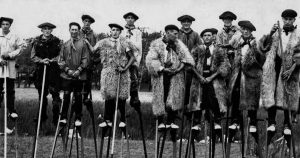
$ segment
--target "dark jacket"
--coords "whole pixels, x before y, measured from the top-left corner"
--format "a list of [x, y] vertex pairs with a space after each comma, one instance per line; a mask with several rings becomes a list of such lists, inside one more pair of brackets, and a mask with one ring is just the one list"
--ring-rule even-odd
[[46, 75], [46, 79], [51, 79], [51, 81], [49, 80], [50, 81], [52, 86], [58, 86], [60, 82], [60, 76], [59, 78], [60, 70], [57, 61], [59, 56], [61, 45], [61, 40], [56, 37], [52, 35], [51, 36], [48, 40], [43, 39], [41, 35], [34, 39], [31, 54], [31, 60], [36, 64], [36, 68], [34, 73], [35, 83], [36, 88], [41, 88], [42, 81], [43, 77], [43, 72], [44, 64], [41, 63], [42, 60], [46, 58], [51, 59], [49, 60], [54, 60], [54, 62], [51, 62], [47, 67]]

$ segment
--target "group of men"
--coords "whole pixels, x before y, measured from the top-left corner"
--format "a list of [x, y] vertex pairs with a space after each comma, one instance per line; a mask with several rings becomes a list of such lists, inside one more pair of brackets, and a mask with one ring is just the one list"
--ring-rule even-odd
[[[276, 22], [270, 32], [257, 42], [252, 33], [257, 28], [248, 20], [239, 21], [237, 26], [232, 23], [238, 18], [234, 13], [227, 11], [220, 15], [219, 19], [224, 22], [224, 27], [219, 30], [212, 28], [205, 29], [199, 34], [190, 27], [195, 19], [189, 15], [183, 15], [177, 19], [183, 27], [179, 28], [175, 25], [166, 25], [164, 36], [152, 42], [146, 57], [146, 65], [151, 76], [153, 96], [153, 112], [159, 121], [158, 129], [169, 128], [178, 129], [179, 127], [176, 123], [178, 112], [182, 110], [195, 116], [194, 123], [192, 130], [200, 130], [201, 115], [203, 110], [209, 110], [216, 119], [214, 130], [222, 129], [218, 121], [224, 113], [231, 111], [234, 118], [229, 128], [233, 130], [237, 129], [240, 123], [242, 110], [247, 110], [250, 118], [250, 132], [257, 132], [256, 125], [257, 108], [264, 107], [268, 109], [269, 119], [268, 131], [276, 131], [275, 121], [277, 108], [281, 108], [285, 110], [284, 135], [291, 135], [291, 129], [289, 111], [298, 112], [299, 98], [298, 94], [299, 84], [299, 59], [300, 33], [294, 24], [297, 12], [288, 8], [281, 13], [283, 25], [282, 30]], [[117, 23], [108, 24], [111, 29], [110, 36], [99, 41], [91, 26], [96, 20], [87, 14], [82, 16], [83, 27], [74, 21], [69, 24], [70, 39], [64, 43], [52, 34], [52, 30], [57, 26], [47, 22], [38, 26], [41, 30], [42, 34], [33, 40], [32, 45], [31, 59], [36, 64], [35, 79], [35, 85], [39, 93], [39, 98], [43, 97], [42, 114], [42, 121], [47, 120], [47, 94], [51, 93], [53, 100], [53, 121], [55, 125], [59, 122], [63, 124], [67, 124], [67, 117], [72, 91], [74, 98], [73, 109], [75, 113], [75, 126], [81, 126], [82, 105], [90, 102], [92, 66], [100, 61], [102, 65], [101, 78], [101, 94], [105, 101], [104, 123], [100, 123], [99, 127], [112, 126], [115, 103], [118, 95], [121, 117], [119, 127], [126, 127], [125, 114], [125, 104], [130, 95], [130, 104], [135, 108], [139, 108], [140, 102], [138, 94], [140, 73], [139, 69], [142, 53], [142, 33], [134, 24], [139, 18], [136, 14], [129, 12], [123, 16], [127, 24], [123, 27]], [[16, 76], [15, 59], [20, 53], [22, 48], [22, 41], [9, 30], [14, 19], [3, 17], [0, 20], [2, 30], [0, 37], [1, 56], [0, 61], [0, 71], [1, 93], [3, 89], [4, 78], [7, 78], [7, 103], [10, 117], [18, 118], [14, 105], [14, 80]], [[58, 119], [60, 105], [63, 106], [61, 120]], [[59, 95], [60, 90], [64, 92], [63, 103]], [[44, 97], [41, 92], [44, 85]], [[42, 82], [45, 75], [45, 83]]]
[[159, 123], [158, 128], [161, 129], [167, 128], [176, 129], [180, 128], [175, 122], [175, 118], [178, 118], [178, 112], [183, 110], [185, 113], [194, 115], [193, 125], [191, 130], [201, 130], [200, 123], [204, 109], [213, 116], [214, 122], [214, 130], [221, 130], [220, 120], [223, 118], [225, 113], [230, 112], [232, 120], [228, 126], [230, 130], [236, 131], [242, 123], [242, 112], [247, 111], [250, 122], [249, 133], [257, 133], [257, 112], [259, 108], [263, 108], [267, 109], [269, 118], [267, 132], [276, 132], [276, 113], [278, 109], [284, 109], [284, 127], [283, 134], [291, 136], [291, 126], [289, 112], [291, 112], [294, 118], [299, 108], [299, 70], [298, 61], [300, 41], [299, 31], [294, 24], [298, 12], [288, 9], [283, 11], [281, 15], [283, 24], [282, 30], [278, 23], [274, 24], [269, 34], [265, 35], [257, 42], [252, 33], [256, 28], [253, 23], [247, 20], [239, 21], [239, 26], [233, 25], [233, 21], [237, 19], [236, 15], [229, 11], [222, 13], [218, 18], [224, 22], [224, 27], [218, 31], [213, 28], [209, 28], [202, 31], [199, 38], [197, 33], [191, 29], [191, 24], [196, 19], [189, 15], [185, 15], [178, 18], [182, 25], [181, 29], [174, 25], [169, 25], [165, 27], [166, 36], [152, 42], [148, 53], [146, 57], [146, 64], [151, 75], [153, 95], [153, 112], [157, 117]]

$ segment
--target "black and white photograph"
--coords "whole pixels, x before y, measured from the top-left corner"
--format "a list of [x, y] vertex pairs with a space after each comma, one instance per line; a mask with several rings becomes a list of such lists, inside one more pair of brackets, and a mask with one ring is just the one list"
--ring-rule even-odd
[[300, 124], [298, 120], [300, 112], [300, 27], [300, 1], [292, 0], [130, 0], [0, 0], [0, 158], [300, 158]]

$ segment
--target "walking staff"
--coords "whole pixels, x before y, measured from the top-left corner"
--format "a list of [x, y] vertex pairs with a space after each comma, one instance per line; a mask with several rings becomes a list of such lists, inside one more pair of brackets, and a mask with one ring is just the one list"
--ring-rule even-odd
[[[163, 131], [164, 139], [168, 130], [176, 130], [180, 127], [174, 123], [177, 116], [177, 112], [183, 108], [182, 104], [184, 97], [183, 93], [184, 91], [184, 66], [195, 65], [194, 60], [187, 48], [178, 38], [179, 27], [172, 25], [167, 25], [165, 28], [166, 35], [163, 37], [156, 40], [151, 43], [149, 51], [146, 57], [146, 65], [150, 74], [151, 74], [153, 92], [152, 109], [154, 114], [157, 118], [157, 130]], [[159, 154], [161, 158], [163, 154], [163, 148], [164, 142], [163, 140], [161, 150]], [[165, 120], [165, 114], [167, 118]], [[156, 145], [159, 142], [155, 142]]]
[[[274, 24], [269, 34], [265, 36], [261, 39], [260, 50], [266, 53], [266, 61], [263, 68], [263, 73], [261, 93], [261, 101], [260, 106], [268, 109], [268, 122], [269, 126], [267, 129], [269, 134], [276, 133], [276, 121], [275, 121], [277, 109], [279, 108], [283, 109], [284, 113], [284, 127], [283, 134], [288, 143], [288, 147], [292, 152], [292, 148], [289, 143], [294, 140], [292, 135], [292, 126], [290, 123], [293, 119], [289, 117], [295, 117], [294, 113], [298, 112], [299, 104], [299, 98], [298, 94], [299, 86], [299, 69], [292, 57], [298, 53], [299, 53], [300, 43], [299, 39], [300, 35], [299, 31], [294, 24], [297, 16], [297, 12], [291, 9], [286, 9], [281, 14], [283, 25], [282, 29], [279, 29], [278, 23]], [[269, 140], [272, 136], [268, 136]], [[291, 115], [289, 111], [291, 111]]]
[[[14, 85], [16, 76], [16, 67], [15, 69], [16, 58], [20, 53], [23, 46], [23, 41], [15, 34], [10, 30], [10, 28], [13, 22], [13, 19], [6, 17], [1, 17], [0, 22], [2, 31], [0, 33], [0, 56], [1, 54], [0, 63], [0, 92], [5, 91], [4, 97], [2, 92], [0, 98], [1, 102], [5, 99], [4, 108], [4, 127], [4, 156], [7, 157], [7, 133], [15, 132], [15, 136], [17, 136], [17, 130], [16, 128], [18, 115], [15, 108], [15, 89]], [[12, 130], [8, 128], [7, 117], [9, 117], [14, 123]], [[16, 155], [17, 153], [17, 144], [15, 141]]]

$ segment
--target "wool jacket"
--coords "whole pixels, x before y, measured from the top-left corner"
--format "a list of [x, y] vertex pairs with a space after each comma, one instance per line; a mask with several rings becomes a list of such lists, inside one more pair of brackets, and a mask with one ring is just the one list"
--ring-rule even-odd
[[[101, 94], [104, 99], [115, 99], [117, 96], [118, 75], [119, 73], [116, 71], [119, 66], [124, 67], [128, 64], [129, 60], [128, 57], [130, 53], [134, 54], [137, 50], [136, 50], [134, 45], [124, 37], [120, 36], [117, 40], [110, 37], [101, 40], [95, 45], [94, 50], [98, 49], [97, 53], [99, 53], [101, 61], [103, 67], [101, 73]], [[124, 72], [120, 74], [120, 86], [119, 98], [123, 99], [127, 99], [129, 95], [130, 85], [130, 78], [129, 69]]]
[[[162, 38], [159, 38], [151, 43], [149, 51], [146, 57], [146, 65], [151, 76], [152, 90], [153, 95], [152, 104], [152, 108], [154, 115], [159, 116], [164, 115], [166, 112], [165, 108], [169, 108], [174, 111], [182, 109], [183, 105], [185, 84], [184, 79], [184, 69], [173, 76], [172, 76], [168, 95], [166, 103], [164, 100], [164, 94], [163, 75], [160, 73], [161, 67], [165, 67], [165, 54], [167, 54], [166, 44], [162, 40]], [[178, 68], [181, 63], [183, 63], [194, 66], [195, 64], [194, 60], [190, 53], [188, 49], [182, 41], [178, 40], [175, 43], [176, 47], [176, 51], [172, 51], [172, 62], [173, 60], [172, 68], [174, 69]]]
[[[210, 71], [213, 73], [218, 72], [221, 74], [215, 78], [212, 82], [215, 92], [216, 98], [217, 98], [220, 109], [226, 107], [227, 101], [227, 89], [225, 81], [225, 77], [227, 77], [229, 73], [230, 65], [225, 53], [224, 50], [219, 48], [220, 47], [215, 46], [213, 52], [212, 51], [211, 62]], [[194, 111], [201, 110], [202, 97], [203, 91], [202, 85], [200, 83], [199, 79], [194, 76], [192, 80], [192, 85], [191, 85], [189, 102], [188, 107], [187, 106], [188, 111]], [[203, 75], [203, 72], [205, 56], [206, 47], [203, 45], [199, 45], [201, 46], [198, 46], [192, 50], [192, 54], [198, 55], [197, 56], [196, 61], [196, 65], [195, 67], [199, 74]]]
[[233, 45], [236, 50], [232, 67], [232, 72], [230, 76], [228, 91], [230, 104], [235, 100], [237, 100], [235, 95], [233, 96], [235, 87], [239, 89], [239, 110], [257, 110], [259, 106], [260, 90], [261, 81], [262, 73], [262, 66], [264, 62], [265, 58], [263, 54], [258, 51], [257, 46], [255, 39], [251, 40], [251, 44], [244, 44], [245, 40], [241, 37], [234, 40]]
[[[295, 62], [293, 59], [295, 52], [299, 52], [300, 48], [300, 32], [297, 28], [293, 31], [289, 33], [291, 33], [288, 43], [287, 43], [285, 51], [281, 53], [280, 48], [280, 43], [278, 31], [273, 35], [272, 40], [271, 49], [268, 51], [266, 51], [264, 43], [266, 42], [267, 36], [264, 36], [261, 40], [259, 46], [259, 50], [260, 50], [266, 53], [266, 60], [263, 66], [263, 72], [261, 88], [260, 103], [260, 107], [269, 108], [275, 106], [285, 109], [289, 109], [293, 111], [297, 111], [299, 107], [299, 67], [296, 67], [293, 71], [289, 79], [284, 81], [281, 76], [283, 72], [289, 70]], [[282, 63], [280, 67], [280, 71], [278, 72], [275, 71], [276, 60], [276, 56], [280, 56]], [[279, 75], [279, 77], [275, 77]]]

